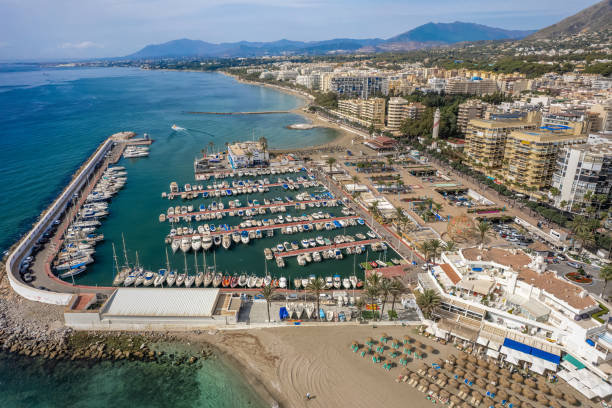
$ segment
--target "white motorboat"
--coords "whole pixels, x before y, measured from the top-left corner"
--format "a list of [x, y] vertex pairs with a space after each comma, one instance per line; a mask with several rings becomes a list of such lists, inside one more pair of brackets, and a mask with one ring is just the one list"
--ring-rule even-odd
[[176, 272], [171, 270], [172, 271], [169, 271], [167, 276], [166, 281], [168, 287], [172, 287], [175, 284], [176, 280], [177, 277]]
[[312, 318], [312, 317], [314, 310], [315, 307], [314, 306], [312, 303], [305, 305], [305, 309], [306, 315], [308, 319]]
[[210, 235], [204, 235], [201, 240], [201, 245], [203, 249], [205, 251], [211, 248], [213, 241]]
[[256, 284], [256, 276], [252, 275], [247, 280], [247, 287], [250, 288], [254, 288]]
[[191, 248], [191, 238], [187, 237], [183, 237], [181, 241], [180, 248], [184, 253], [188, 252]]
[[325, 278], [325, 288], [327, 289], [331, 289], [333, 286], [333, 280], [331, 276], [329, 276]]
[[231, 246], [232, 241], [230, 235], [228, 234], [224, 235], [223, 236], [222, 241], [222, 245], [224, 249], [228, 250]]
[[196, 287], [200, 287], [202, 284], [204, 280], [204, 273], [202, 272], [200, 272], [196, 274], [195, 278], [195, 282], [194, 282]]
[[279, 288], [283, 289], [287, 287], [287, 281], [286, 277], [281, 277], [279, 280]]
[[295, 314], [297, 319], [301, 319], [302, 316], [304, 311], [304, 307], [303, 303], [300, 303], [295, 306]]
[[355, 275], [353, 275], [349, 277], [349, 280], [353, 288], [357, 288], [358, 279], [357, 278]]
[[183, 285], [185, 281], [186, 278], [186, 274], [184, 273], [180, 273], [182, 274], [178, 274], [176, 279], [176, 283], [175, 283], [177, 287]]
[[333, 321], [334, 317], [334, 311], [329, 310], [328, 312], [327, 310], [326, 317], [327, 321]]
[[194, 284], [196, 277], [196, 276], [191, 275], [187, 275], [184, 282], [185, 287], [189, 288], [190, 287]]
[[193, 251], [197, 252], [198, 251], [202, 248], [202, 237], [198, 235], [196, 235], [192, 237], [191, 246], [193, 250]]
[[342, 286], [347, 290], [351, 288], [351, 283], [349, 279], [348, 278], [344, 278], [342, 281]]
[[250, 241], [249, 235], [247, 231], [242, 231], [242, 233], [240, 235], [240, 239], [243, 244], [248, 244]]
[[211, 272], [207, 272], [204, 276], [203, 286], [206, 287], [210, 286], [213, 280], [213, 275]]
[[155, 287], [157, 287], [161, 285], [165, 282], [167, 273], [167, 270], [165, 269], [159, 269], [156, 277], [155, 278], [153, 283]]

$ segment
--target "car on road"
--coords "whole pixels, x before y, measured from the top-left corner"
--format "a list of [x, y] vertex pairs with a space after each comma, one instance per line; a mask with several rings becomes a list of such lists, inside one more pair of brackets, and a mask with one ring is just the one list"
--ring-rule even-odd
[[582, 265], [576, 262], [571, 261], [567, 261], [566, 263], [567, 265], [577, 269], [581, 267]]

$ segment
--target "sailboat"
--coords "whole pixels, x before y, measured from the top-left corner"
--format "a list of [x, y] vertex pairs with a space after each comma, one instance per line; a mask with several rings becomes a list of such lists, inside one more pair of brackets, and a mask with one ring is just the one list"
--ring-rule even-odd
[[165, 282], [168, 275], [170, 269], [167, 248], [165, 249], [166, 261], [166, 269], [161, 269], [158, 271], [158, 275], [155, 279], [154, 286], [156, 287], [161, 285]]
[[185, 272], [177, 275], [176, 284], [177, 287], [183, 285], [185, 281], [187, 274], [187, 266], [186, 255], [184, 252]]
[[145, 278], [145, 274], [143, 269], [139, 264], [138, 252], [136, 250], [136, 270], [138, 271], [134, 286], [139, 286], [143, 283]]
[[[124, 282], [128, 275], [131, 271], [128, 260], [124, 237], [122, 233], [123, 250], [125, 263], [123, 267], [119, 270], [117, 265], [118, 271], [113, 281], [113, 285], [118, 286]], [[115, 255], [115, 262], [117, 263], [116, 253]], [[113, 251], [114, 249], [114, 243], [113, 245]]]
[[[186, 268], [186, 273], [187, 275], [185, 279], [184, 285], [188, 288], [192, 286], [195, 281], [196, 277], [195, 275], [189, 275], [188, 271]], [[197, 255], [194, 251], [194, 261], [196, 264], [196, 275], [197, 273]]]
[[204, 278], [204, 273], [198, 271], [197, 261], [197, 257], [194, 256], [195, 272], [195, 285], [196, 287], [200, 287], [202, 285]]

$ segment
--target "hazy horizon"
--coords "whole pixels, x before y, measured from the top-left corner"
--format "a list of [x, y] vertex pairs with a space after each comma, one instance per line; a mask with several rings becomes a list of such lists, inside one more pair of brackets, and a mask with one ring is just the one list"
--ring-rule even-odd
[[435, 0], [429, 4], [414, 0], [349, 1], [345, 0], [239, 0], [233, 1], [211, 0], [206, 1], [186, 0], [172, 2], [165, 0], [94, 0], [86, 2], [75, 0], [58, 0], [54, 2], [39, 0], [0, 0], [0, 61], [35, 61], [119, 57], [133, 53], [145, 46], [185, 38], [215, 43], [243, 41], [273, 41], [283, 39], [302, 41], [315, 41], [336, 38], [388, 38], [429, 22], [443, 22], [463, 21], [514, 30], [540, 29], [594, 4], [596, 0], [542, 0], [538, 2], [519, 0], [513, 2], [466, 0], [459, 3], [452, 0]]

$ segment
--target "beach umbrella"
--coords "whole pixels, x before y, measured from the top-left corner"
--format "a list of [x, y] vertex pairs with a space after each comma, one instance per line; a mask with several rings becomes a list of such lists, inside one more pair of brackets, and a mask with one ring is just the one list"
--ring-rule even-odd
[[483, 403], [485, 408], [489, 408], [493, 406], [494, 406], [494, 402], [490, 397], [486, 397], [483, 399]]
[[467, 363], [467, 361], [463, 359], [458, 359], [456, 362], [456, 364], [457, 366], [465, 368]]
[[504, 368], [505, 369], [501, 369], [499, 373], [502, 377], [510, 378], [511, 377], [511, 373], [508, 369]]
[[559, 390], [559, 389], [555, 387], [551, 387], [550, 391], [551, 395], [552, 395], [557, 398], [563, 398], [563, 392]]
[[504, 390], [500, 390], [498, 394], [497, 392], [497, 396], [502, 400], [507, 400], [508, 398], [508, 393]]
[[522, 402], [514, 395], [509, 398], [509, 402], [516, 406]]
[[541, 394], [537, 394], [536, 399], [539, 402], [544, 405], [549, 405], [549, 401], [547, 397], [545, 395]]
[[564, 393], [563, 398], [563, 399], [571, 405], [576, 405], [578, 401], [577, 400], [572, 394]]
[[439, 392], [439, 396], [442, 398], [448, 399], [450, 397], [450, 393], [447, 390], [443, 389]]
[[404, 335], [403, 338], [405, 343], [409, 343], [413, 341], [412, 337], [411, 337], [408, 335]]
[[543, 393], [548, 394], [550, 393], [550, 387], [544, 383], [538, 382], [537, 386], [538, 390], [542, 391]]
[[490, 381], [496, 384], [498, 383], [498, 377], [497, 375], [493, 373], [489, 373], [487, 377], [489, 381]]
[[489, 371], [495, 373], [499, 371], [499, 367], [493, 362], [490, 362], [488, 366]]
[[522, 392], [523, 396], [524, 396], [530, 400], [534, 400], [536, 396], [536, 393], [532, 390], [528, 388], [524, 387]]
[[474, 372], [476, 371], [476, 367], [473, 363], [469, 362], [468, 361], [465, 368], [470, 372]]
[[422, 363], [420, 367], [420, 370], [424, 371], [425, 373], [429, 370], [430, 366], [425, 363]]
[[505, 377], [503, 377], [499, 379], [499, 384], [504, 387], [509, 388], [511, 384], [509, 380]]
[[459, 388], [459, 390], [465, 393], [467, 393], [471, 390], [470, 389], [467, 385], [463, 384], [461, 384]]
[[486, 387], [486, 391], [488, 391], [490, 393], [497, 394], [497, 389], [494, 385], [490, 384]]
[[452, 372], [453, 368], [454, 368], [452, 364], [450, 363], [445, 363], [443, 367], [445, 370], [450, 371]]
[[485, 380], [481, 378], [478, 378], [475, 383], [476, 383], [476, 385], [482, 388], [485, 388], [487, 384]]
[[472, 408], [471, 405], [466, 402], [464, 402], [461, 406], [461, 408]]
[[444, 374], [439, 374], [438, 377], [438, 381], [442, 382], [446, 382], [448, 381], [448, 377]]
[[551, 408], [562, 408], [562, 405], [556, 400], [551, 400], [549, 404]]
[[443, 359], [439, 358], [437, 359], [436, 359], [435, 363], [440, 366], [442, 366], [446, 363], [445, 362]]
[[410, 379], [413, 380], [418, 380], [420, 378], [418, 374], [416, 373], [411, 373], [410, 375]]
[[529, 386], [531, 388], [535, 389], [536, 387], [536, 382], [533, 380], [529, 378], [524, 381], [525, 383], [525, 385]]
[[433, 368], [429, 368], [427, 371], [427, 375], [431, 377], [433, 377], [437, 376], [437, 371]]
[[468, 361], [474, 364], [477, 364], [478, 360], [478, 358], [473, 355], [468, 355]]
[[429, 387], [430, 383], [426, 379], [422, 378], [419, 382], [419, 384], [425, 387]]
[[470, 374], [466, 375], [466, 379], [468, 382], [473, 383], [475, 381], [475, 377], [472, 375], [468, 375]]
[[460, 368], [456, 368], [454, 371], [455, 374], [461, 377], [463, 377], [465, 375], [465, 371], [464, 370]]
[[374, 344], [374, 339], [372, 337], [368, 337], [366, 340], [366, 344], [370, 345], [373, 344]]
[[381, 336], [381, 338], [385, 338], [383, 339], [389, 340], [391, 339], [386, 332], [383, 332]]
[[476, 372], [478, 376], [482, 377], [486, 377], [487, 375], [487, 371], [482, 368], [479, 367]]
[[456, 405], [461, 403], [461, 399], [457, 396], [455, 395], [451, 395], [450, 400], [454, 404]]
[[488, 366], [488, 365], [487, 361], [483, 359], [479, 359], [478, 361], [478, 365], [483, 368], [489, 367]]
[[533, 405], [527, 402], [522, 402], [521, 404], [522, 408], [534, 408]]
[[513, 391], [517, 393], [521, 393], [522, 391], [522, 386], [516, 383], [515, 383], [511, 385], [512, 392]]
[[432, 384], [429, 385], [429, 390], [436, 393], [440, 391], [440, 387], [437, 385], [432, 383]]
[[451, 378], [448, 383], [449, 386], [455, 388], [457, 388], [459, 384], [458, 381], [453, 378]]
[[512, 375], [512, 379], [517, 382], [519, 383], [523, 383], [524, 381], [524, 380], [523, 376], [517, 373], [515, 373]]

